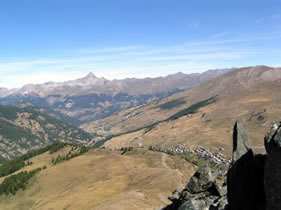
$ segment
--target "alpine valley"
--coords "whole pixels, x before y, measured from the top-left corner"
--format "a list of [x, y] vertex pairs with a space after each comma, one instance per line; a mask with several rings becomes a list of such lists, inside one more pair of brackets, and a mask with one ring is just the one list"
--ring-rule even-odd
[[[241, 209], [254, 209], [258, 206], [273, 205], [277, 205], [268, 195], [280, 195], [279, 184], [273, 186], [271, 180], [279, 180], [279, 172], [275, 176], [271, 176], [275, 168], [280, 169], [279, 161], [273, 161], [280, 153], [281, 126], [279, 122], [281, 113], [281, 68], [262, 66], [214, 70], [193, 74], [178, 73], [164, 77], [139, 79], [109, 80], [97, 77], [90, 72], [85, 78], [60, 83], [30, 84], [18, 89], [0, 88], [0, 209], [214, 209], [218, 210]], [[247, 193], [259, 196], [252, 199], [245, 199]]]
[[50, 82], [43, 84], [29, 84], [19, 89], [10, 89], [0, 88], [0, 104], [5, 105], [9, 105], [19, 103], [30, 103], [36, 106], [53, 110], [75, 119], [81, 123], [99, 119], [109, 116], [114, 113], [133, 107], [180, 92], [199, 85], [204, 82], [231, 70], [230, 68], [223, 70], [213, 70], [202, 73], [188, 74], [179, 73], [164, 77], [139, 79], [133, 78], [118, 80], [108, 80], [104, 78], [98, 78], [93, 73], [89, 73], [86, 77], [76, 80], [59, 83]]

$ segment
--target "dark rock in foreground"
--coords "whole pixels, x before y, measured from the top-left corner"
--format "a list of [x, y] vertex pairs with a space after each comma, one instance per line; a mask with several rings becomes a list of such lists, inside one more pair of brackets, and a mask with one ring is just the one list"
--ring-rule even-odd
[[264, 168], [265, 156], [261, 155], [255, 155], [252, 150], [250, 141], [246, 132], [243, 126], [238, 122], [235, 123], [233, 134], [233, 153], [232, 158], [233, 160], [227, 174], [227, 197], [229, 204], [229, 209], [234, 210], [260, 210], [265, 209], [265, 201], [264, 186], [263, 182], [264, 178]]
[[212, 175], [210, 167], [206, 165], [201, 167], [200, 167], [192, 177], [186, 187], [181, 191], [174, 191], [173, 195], [168, 198], [173, 202], [173, 203], [163, 209], [168, 210], [177, 209], [183, 210], [214, 209], [224, 209], [227, 203], [225, 194], [225, 190], [224, 190], [217, 184]]
[[193, 176], [183, 191], [176, 190], [169, 198], [173, 203], [163, 209], [170, 210], [178, 209], [183, 210], [269, 210], [281, 210], [281, 123], [275, 124], [264, 138], [267, 155], [254, 154], [249, 138], [246, 131], [240, 123], [236, 122], [234, 127], [233, 136], [233, 148], [232, 161], [227, 174], [227, 194], [226, 191], [226, 186], [219, 186], [213, 178], [209, 166], [202, 166]]
[[213, 183], [214, 185], [214, 180], [212, 176], [211, 170], [207, 165], [198, 169], [198, 170], [191, 178], [187, 186], [186, 187], [187, 191], [191, 192], [192, 193], [200, 193], [205, 191], [212, 187]]
[[271, 210], [276, 210], [281, 209], [281, 123], [278, 123], [273, 126], [269, 132], [265, 137], [265, 146], [267, 154], [267, 158], [265, 166], [265, 175], [264, 179], [267, 207], [266, 209]]
[[245, 154], [249, 153], [253, 154], [251, 147], [251, 143], [247, 133], [244, 128], [242, 124], [238, 122], [236, 122], [234, 126], [233, 133], [233, 147], [232, 160], [233, 160], [232, 164], [234, 163], [245, 155]]

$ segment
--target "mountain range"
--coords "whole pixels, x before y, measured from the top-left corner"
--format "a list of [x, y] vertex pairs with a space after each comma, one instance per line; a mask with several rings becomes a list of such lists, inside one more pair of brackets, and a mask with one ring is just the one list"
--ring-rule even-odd
[[131, 108], [102, 119], [87, 123], [81, 127], [88, 131], [109, 134], [117, 134], [127, 132], [144, 127], [159, 121], [166, 119], [181, 110], [193, 104], [217, 95], [221, 97], [230, 95], [235, 93], [237, 94], [241, 94], [246, 91], [247, 92], [259, 85], [280, 79], [281, 79], [281, 68], [272, 68], [264, 66], [256, 66], [254, 67], [248, 67], [237, 69], [207, 81], [198, 86], [162, 99], [153, 101], [144, 105]]
[[134, 78], [130, 78], [121, 80], [111, 80], [96, 77], [93, 73], [89, 73], [86, 77], [75, 80], [58, 83], [52, 82], [41, 84], [29, 84], [19, 89], [12, 89], [0, 88], [0, 104], [5, 105], [9, 105], [17, 103], [31, 103], [37, 106], [56, 111], [80, 121], [81, 123], [99, 119], [109, 116], [114, 113], [136, 106], [143, 104], [156, 99], [162, 98], [187, 89], [192, 88], [206, 81], [221, 75], [233, 69], [222, 69], [220, 70], [210, 70], [203, 73], [186, 74], [178, 73], [164, 77], [138, 79]]
[[[255, 130], [258, 126], [261, 134], [277, 119], [275, 113], [279, 113], [279, 107], [281, 73], [281, 69], [263, 66], [256, 66], [237, 69], [213, 70], [200, 74], [187, 75], [179, 73], [165, 77], [138, 79], [111, 80], [96, 77], [90, 72], [86, 77], [76, 80], [59, 83], [51, 82], [39, 85], [27, 85], [20, 89], [16, 90], [1, 89], [2, 95], [0, 102], [5, 105], [16, 104], [12, 106], [1, 106], [2, 114], [0, 119], [5, 128], [11, 129], [16, 126], [17, 133], [24, 135], [30, 135], [39, 144], [18, 150], [6, 149], [8, 158], [21, 154], [28, 150], [57, 140], [74, 142], [93, 143], [100, 139], [104, 139], [113, 136], [113, 138], [105, 143], [106, 147], [115, 148], [143, 145], [147, 146], [156, 145], [176, 146], [183, 143], [191, 146], [203, 145], [210, 148], [224, 147], [229, 155], [230, 136], [221, 140], [219, 132], [229, 132], [229, 128], [236, 119], [243, 120], [248, 128], [250, 136], [259, 137]], [[59, 134], [68, 127], [70, 133], [83, 133], [82, 138], [76, 136], [71, 139], [65, 139], [68, 134], [63, 136]], [[57, 130], [50, 130], [41, 119], [40, 114], [45, 119], [49, 119]], [[5, 112], [12, 113], [13, 119], [6, 118]], [[89, 133], [105, 136], [104, 138], [93, 137]], [[11, 139], [18, 144], [22, 140], [18, 139]], [[33, 124], [37, 126], [39, 130], [33, 130]], [[1, 133], [9, 133], [3, 127]], [[80, 125], [80, 129], [74, 126]], [[256, 142], [257, 148], [260, 142]], [[50, 136], [49, 132], [54, 132]]]
[[[261, 148], [263, 136], [273, 123], [280, 120], [281, 108], [280, 109], [281, 99], [281, 68], [272, 68], [264, 66], [258, 66], [254, 67], [248, 67], [234, 70], [214, 79], [208, 81], [196, 87], [150, 103], [120, 112], [107, 118], [87, 123], [81, 126], [85, 130], [89, 132], [95, 132], [103, 134], [119, 135], [104, 144], [111, 149], [129, 146], [136, 146], [140, 145], [147, 146], [153, 145], [160, 146], [174, 147], [180, 144], [184, 144], [189, 147], [196, 147], [200, 145], [211, 149], [224, 148], [226, 154], [230, 155], [232, 147], [231, 140], [231, 126], [236, 120], [240, 120], [246, 127], [249, 132], [249, 136], [253, 139], [258, 139], [259, 141], [253, 141], [255, 150]], [[213, 97], [214, 99], [209, 104], [203, 102]]]

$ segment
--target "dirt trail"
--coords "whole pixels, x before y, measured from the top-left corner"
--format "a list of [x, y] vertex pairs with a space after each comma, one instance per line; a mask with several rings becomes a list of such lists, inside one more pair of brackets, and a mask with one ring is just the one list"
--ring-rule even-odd
[[171, 168], [167, 165], [166, 161], [168, 157], [167, 154], [163, 153], [162, 156], [162, 164], [165, 168], [169, 169]]

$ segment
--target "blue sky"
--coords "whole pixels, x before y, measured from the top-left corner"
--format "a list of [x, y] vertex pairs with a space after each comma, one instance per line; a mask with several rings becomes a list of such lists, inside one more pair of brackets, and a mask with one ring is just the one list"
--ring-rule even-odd
[[16, 88], [28, 83], [40, 83], [50, 81], [63, 81], [84, 76], [90, 71], [98, 76], [110, 79], [130, 77], [152, 77], [175, 73], [180, 71], [185, 73], [200, 72], [210, 69], [238, 67], [258, 65], [281, 66], [281, 1], [265, 0], [195, 0], [61, 0], [10, 0], [0, 2], [0, 87]]

